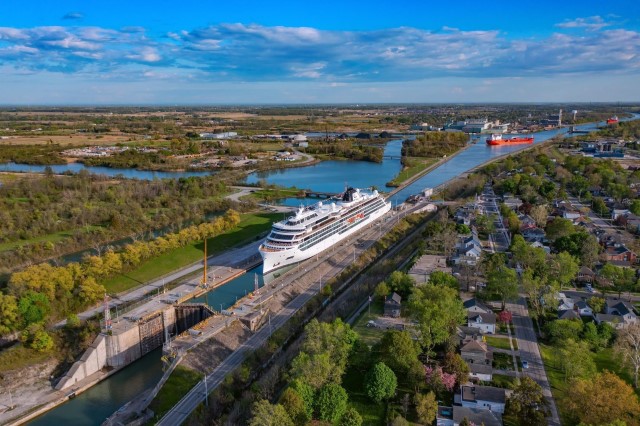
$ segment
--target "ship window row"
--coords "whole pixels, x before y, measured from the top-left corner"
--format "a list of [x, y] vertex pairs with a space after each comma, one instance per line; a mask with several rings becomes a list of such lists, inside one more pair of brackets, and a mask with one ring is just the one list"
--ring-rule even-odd
[[288, 225], [297, 225], [310, 220], [318, 216], [317, 213], [313, 213], [313, 214], [296, 221], [290, 219], [288, 222]]
[[356, 221], [352, 224], [349, 225], [346, 218], [322, 231], [306, 240], [300, 245], [300, 249], [304, 250], [338, 233], [342, 233], [354, 226], [361, 223], [361, 221], [369, 218], [371, 212], [376, 211], [385, 204], [381, 201], [380, 203], [372, 204], [365, 207], [362, 212], [366, 215], [363, 219]]
[[270, 236], [269, 235], [269, 239], [275, 239], [289, 241], [293, 240], [298, 235], [294, 234], [285, 234], [272, 232]]

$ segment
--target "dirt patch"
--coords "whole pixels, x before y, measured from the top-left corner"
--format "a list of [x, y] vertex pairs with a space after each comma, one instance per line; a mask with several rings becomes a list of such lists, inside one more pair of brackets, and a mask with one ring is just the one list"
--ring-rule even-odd
[[43, 145], [51, 143], [63, 146], [111, 145], [121, 142], [125, 142], [130, 141], [131, 136], [105, 135], [101, 137], [85, 135], [52, 136], [48, 135], [35, 135], [33, 136], [18, 136], [7, 139], [0, 140], [0, 145], [5, 145], [9, 146], [14, 145]]

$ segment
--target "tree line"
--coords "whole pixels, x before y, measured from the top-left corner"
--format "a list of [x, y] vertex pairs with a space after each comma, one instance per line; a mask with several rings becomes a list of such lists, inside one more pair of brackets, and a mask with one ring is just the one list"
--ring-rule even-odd
[[468, 136], [461, 132], [426, 132], [413, 140], [407, 140], [403, 141], [402, 151], [402, 156], [409, 157], [426, 157], [439, 158], [445, 155], [451, 155], [466, 145], [468, 140]]
[[49, 324], [70, 314], [75, 313], [95, 303], [105, 296], [105, 288], [99, 283], [110, 277], [133, 269], [145, 261], [168, 251], [185, 246], [191, 242], [203, 240], [218, 235], [235, 227], [240, 221], [240, 214], [230, 209], [225, 215], [217, 218], [210, 222], [188, 227], [176, 233], [169, 234], [148, 242], [139, 241], [128, 245], [118, 252], [108, 251], [102, 255], [88, 256], [80, 263], [73, 263], [63, 266], [53, 266], [47, 263], [34, 265], [11, 275], [8, 285], [4, 293], [0, 295], [0, 336], [16, 330], [24, 330], [28, 333], [32, 325], [40, 326]]

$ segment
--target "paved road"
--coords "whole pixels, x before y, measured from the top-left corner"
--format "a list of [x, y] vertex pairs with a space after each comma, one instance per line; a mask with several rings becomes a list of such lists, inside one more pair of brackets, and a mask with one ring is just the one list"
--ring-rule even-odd
[[507, 303], [507, 309], [513, 313], [513, 322], [521, 360], [528, 362], [528, 369], [523, 369], [522, 374], [532, 378], [542, 387], [544, 395], [548, 402], [552, 417], [548, 419], [549, 425], [560, 425], [560, 422], [556, 406], [551, 391], [549, 383], [540, 353], [535, 330], [526, 305], [526, 299], [520, 296], [517, 303]]
[[[522, 370], [522, 375], [526, 375], [534, 380], [542, 387], [544, 395], [548, 402], [551, 413], [551, 418], [547, 420], [549, 425], [560, 426], [560, 421], [540, 352], [534, 327], [528, 312], [526, 300], [521, 294], [516, 303], [507, 303], [506, 307], [513, 315], [513, 323], [521, 361], [528, 361], [528, 368]], [[483, 195], [489, 211], [498, 215], [496, 222], [496, 232], [493, 237], [497, 251], [504, 251], [510, 246], [510, 238], [495, 200], [495, 195], [492, 188], [487, 186]]]

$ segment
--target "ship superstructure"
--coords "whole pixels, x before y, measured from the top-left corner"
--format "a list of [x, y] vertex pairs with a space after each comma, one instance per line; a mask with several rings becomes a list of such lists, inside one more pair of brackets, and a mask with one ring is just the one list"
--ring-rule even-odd
[[299, 208], [294, 215], [282, 221], [273, 224], [272, 231], [258, 249], [263, 259], [263, 274], [309, 258], [323, 251], [368, 225], [389, 211], [392, 206], [375, 190], [362, 190], [355, 188], [348, 188], [339, 196], [319, 202], [305, 208]]

